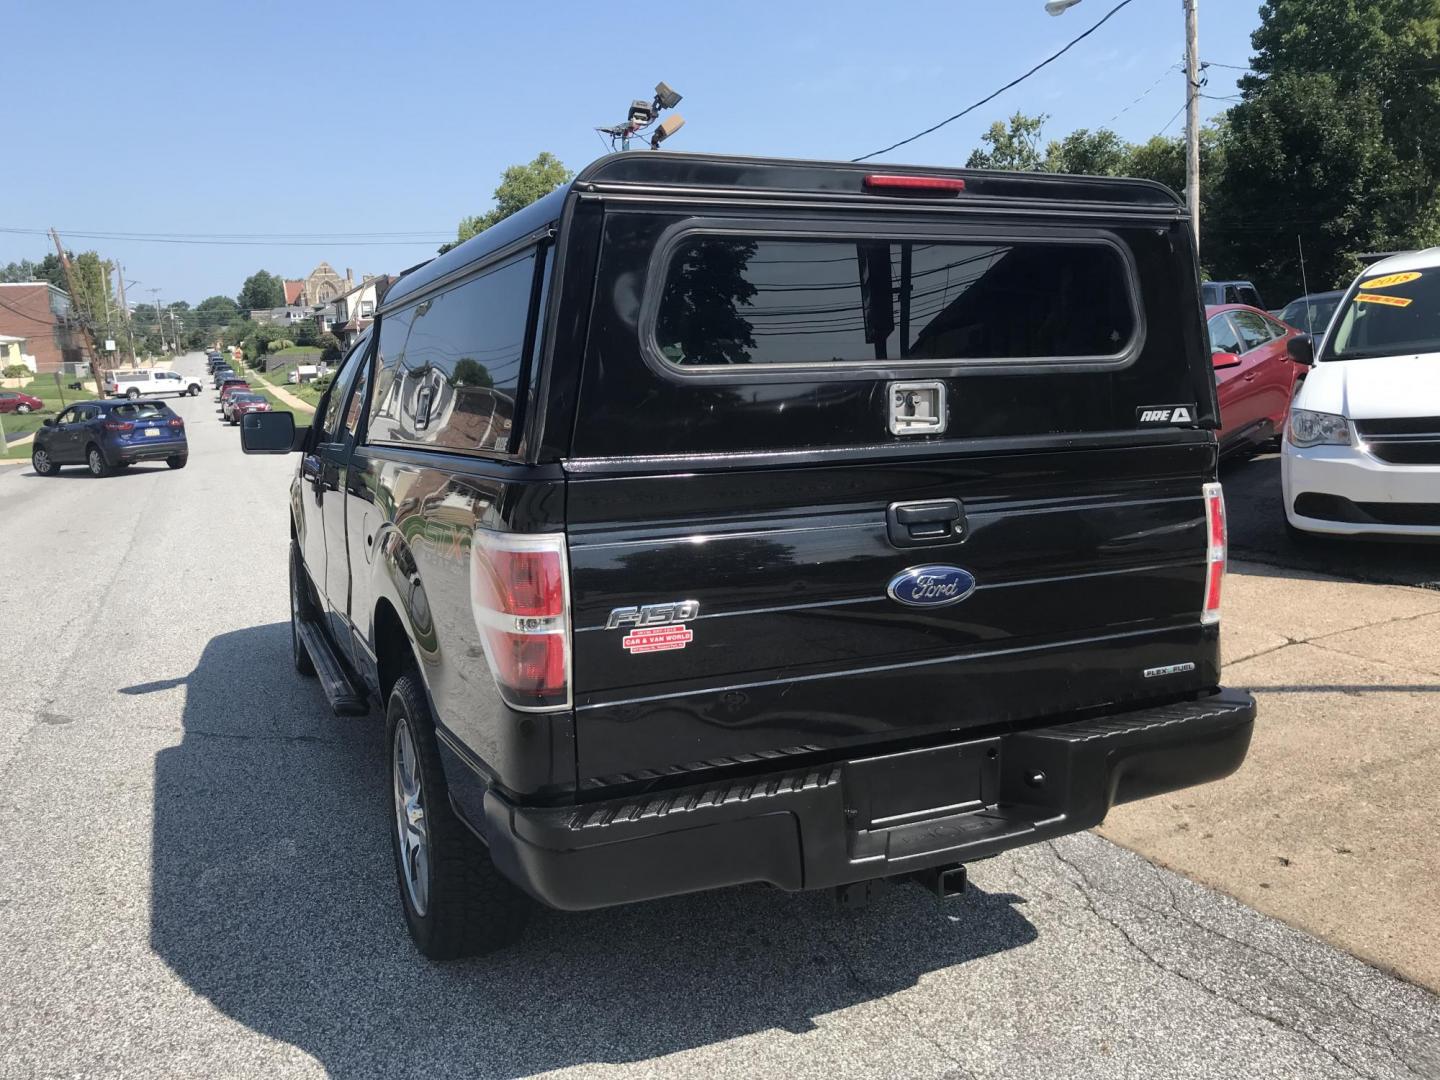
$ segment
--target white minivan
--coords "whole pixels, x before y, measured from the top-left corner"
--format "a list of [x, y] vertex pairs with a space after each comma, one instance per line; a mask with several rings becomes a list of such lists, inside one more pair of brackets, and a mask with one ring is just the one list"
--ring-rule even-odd
[[[1292, 403], [1282, 446], [1282, 484], [1288, 526], [1301, 532], [1340, 535], [1440, 536], [1440, 247], [1388, 258], [1371, 266], [1351, 285], [1314, 352], [1314, 364]], [[1304, 337], [1292, 344], [1304, 348]]]
[[113, 396], [124, 396], [132, 399], [144, 396], [156, 396], [161, 394], [198, 395], [201, 389], [201, 381], [195, 376], [185, 376], [173, 371], [161, 369], [137, 369], [133, 370], [118, 370], [110, 372], [107, 382], [107, 391]]

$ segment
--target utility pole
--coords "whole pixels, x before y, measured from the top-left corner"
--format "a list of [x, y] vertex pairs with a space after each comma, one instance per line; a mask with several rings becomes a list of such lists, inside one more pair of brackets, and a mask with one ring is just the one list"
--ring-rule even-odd
[[119, 295], [129, 348], [129, 362], [132, 369], [135, 364], [134, 339], [133, 330], [125, 290], [125, 268], [120, 265], [118, 278], [119, 286]]
[[70, 294], [71, 317], [81, 325], [85, 341], [91, 356], [92, 375], [96, 384], [97, 397], [104, 398], [103, 377], [101, 351], [98, 347], [88, 318], [82, 319], [79, 314], [78, 297], [74, 275], [70, 261], [57, 232], [51, 227], [50, 234], [54, 242]]
[[[1197, 251], [1199, 247], [1200, 229], [1199, 92], [1201, 88], [1201, 66], [1198, 49], [1197, 0], [1182, 0], [1185, 17], [1186, 48], [1185, 57], [1186, 81], [1186, 199]], [[1045, 9], [1051, 16], [1059, 16], [1083, 0], [1046, 0]]]
[[1187, 89], [1186, 112], [1186, 197], [1197, 253], [1200, 245], [1200, 151], [1199, 140], [1200, 118], [1199, 114], [1200, 68], [1198, 45], [1197, 0], [1183, 0], [1185, 13], [1186, 45], [1186, 75]]

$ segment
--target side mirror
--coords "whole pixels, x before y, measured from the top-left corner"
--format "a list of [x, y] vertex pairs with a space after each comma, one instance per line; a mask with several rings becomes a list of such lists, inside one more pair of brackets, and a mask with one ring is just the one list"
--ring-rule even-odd
[[43, 420], [43, 426], [49, 427], [53, 427], [57, 425], [57, 420], [54, 418], [47, 418]]
[[1287, 343], [1287, 351], [1291, 360], [1304, 366], [1314, 366], [1314, 342], [1311, 335], [1303, 333], [1289, 339]]
[[1227, 352], [1217, 351], [1212, 353], [1212, 365], [1216, 370], [1235, 367], [1240, 365], [1241, 359], [1237, 354]]
[[255, 412], [243, 414], [241, 418], [241, 439], [243, 452], [247, 454], [287, 454], [301, 449], [309, 427], [296, 427], [292, 413], [286, 412]]

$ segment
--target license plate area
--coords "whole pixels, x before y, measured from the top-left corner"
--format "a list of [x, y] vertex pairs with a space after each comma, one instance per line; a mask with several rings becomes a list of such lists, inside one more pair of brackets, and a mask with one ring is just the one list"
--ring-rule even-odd
[[1000, 739], [994, 738], [935, 748], [921, 749], [848, 762], [844, 767], [843, 789], [848, 823], [853, 830], [864, 832], [891, 829], [934, 818], [947, 817], [981, 810], [999, 801], [1001, 768]]
[[147, 437], [159, 437], [161, 433], [160, 429], [155, 427], [148, 427], [144, 429], [144, 435]]

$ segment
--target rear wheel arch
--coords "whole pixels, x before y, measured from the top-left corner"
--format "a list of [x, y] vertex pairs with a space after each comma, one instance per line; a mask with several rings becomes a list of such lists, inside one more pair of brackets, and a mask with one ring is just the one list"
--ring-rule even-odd
[[387, 702], [398, 677], [411, 667], [419, 668], [418, 658], [402, 618], [388, 599], [383, 598], [377, 601], [373, 617], [373, 642], [377, 665], [377, 672], [381, 702]]

